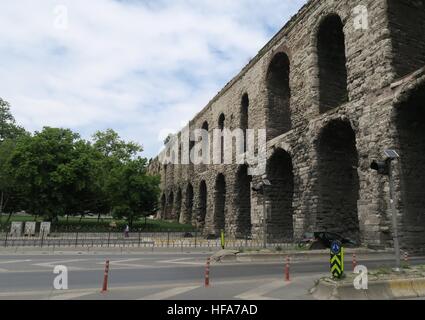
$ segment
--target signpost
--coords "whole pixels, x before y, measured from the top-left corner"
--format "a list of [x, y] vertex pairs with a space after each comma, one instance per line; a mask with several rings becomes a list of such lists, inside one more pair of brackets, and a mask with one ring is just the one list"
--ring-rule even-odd
[[333, 241], [331, 245], [330, 264], [331, 272], [334, 278], [340, 279], [343, 277], [344, 273], [344, 249], [340, 241]]
[[51, 222], [42, 222], [40, 226], [40, 237], [47, 236], [50, 234], [51, 224]]
[[24, 235], [30, 237], [35, 235], [36, 226], [36, 222], [25, 222]]
[[12, 222], [11, 225], [10, 235], [13, 236], [17, 237], [21, 237], [22, 233], [23, 226], [23, 222]]

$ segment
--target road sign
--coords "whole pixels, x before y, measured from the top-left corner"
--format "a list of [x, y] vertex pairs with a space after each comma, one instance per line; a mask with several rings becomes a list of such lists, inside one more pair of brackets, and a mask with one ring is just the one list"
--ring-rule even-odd
[[330, 262], [331, 272], [334, 278], [338, 278], [339, 279], [343, 277], [344, 271], [344, 249], [342, 246], [341, 242], [337, 241], [333, 241], [331, 245], [331, 253]]

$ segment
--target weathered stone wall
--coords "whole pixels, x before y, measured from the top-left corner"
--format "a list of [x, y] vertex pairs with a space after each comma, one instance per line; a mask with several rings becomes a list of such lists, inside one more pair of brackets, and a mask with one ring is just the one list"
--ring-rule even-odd
[[[388, 177], [380, 176], [370, 169], [371, 161], [383, 158], [383, 150], [390, 147], [401, 151], [402, 158], [396, 164], [396, 194], [403, 246], [412, 247], [425, 242], [424, 193], [425, 169], [414, 171], [422, 161], [424, 142], [423, 122], [414, 127], [408, 125], [413, 119], [423, 119], [423, 104], [399, 103], [400, 96], [408, 96], [414, 90], [425, 91], [418, 83], [422, 73], [410, 74], [425, 65], [424, 34], [425, 8], [423, 1], [405, 0], [311, 0], [259, 53], [189, 124], [191, 130], [202, 128], [207, 123], [211, 138], [213, 130], [223, 126], [232, 130], [238, 128], [267, 129], [268, 176], [273, 185], [266, 189], [265, 199], [271, 208], [271, 216], [267, 228], [269, 238], [281, 241], [300, 238], [304, 232], [322, 230], [334, 231], [359, 240], [370, 246], [390, 246], [392, 241], [391, 226], [391, 214], [388, 203]], [[157, 160], [152, 165], [152, 172], [161, 174], [163, 194], [166, 200], [182, 191], [182, 209], [176, 212], [175, 204], [161, 211], [162, 217], [191, 221], [204, 229], [205, 234], [216, 233], [222, 228], [232, 235], [261, 237], [264, 229], [263, 195], [248, 188], [262, 182], [259, 176], [247, 177], [245, 167], [238, 165], [160, 165]], [[354, 10], [359, 4], [367, 7], [368, 26], [367, 30], [356, 28], [356, 14]], [[396, 110], [402, 107], [409, 110], [398, 120]], [[424, 97], [417, 94], [412, 100], [418, 101]], [[233, 144], [227, 143], [224, 148], [231, 148]], [[410, 111], [416, 115], [409, 118]]]

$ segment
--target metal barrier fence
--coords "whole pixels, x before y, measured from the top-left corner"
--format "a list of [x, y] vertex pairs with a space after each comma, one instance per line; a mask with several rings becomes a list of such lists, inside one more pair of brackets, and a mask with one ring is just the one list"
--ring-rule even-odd
[[[127, 238], [123, 233], [52, 233], [48, 235], [23, 236], [17, 237], [7, 233], [0, 233], [0, 247], [37, 247], [41, 248], [60, 247], [87, 247], [112, 248], [117, 247], [140, 248], [219, 248], [223, 245], [220, 238], [209, 239], [198, 232], [189, 233], [175, 232], [169, 232], [151, 232], [129, 233]], [[252, 239], [248, 237], [237, 239], [230, 237], [225, 237], [225, 248], [231, 249], [250, 248], [264, 248], [264, 240], [260, 238], [258, 239]], [[293, 248], [295, 243], [289, 242], [284, 242], [272, 241], [272, 243], [267, 243], [267, 247], [272, 247], [284, 249]]]

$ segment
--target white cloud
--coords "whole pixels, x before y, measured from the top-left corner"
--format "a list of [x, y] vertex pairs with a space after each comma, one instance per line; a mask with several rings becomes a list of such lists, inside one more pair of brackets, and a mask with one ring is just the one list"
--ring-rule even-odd
[[[183, 121], [191, 118], [242, 68], [306, 0], [179, 0], [74, 0], [16, 0], [3, 3], [0, 17], [0, 96], [12, 104], [12, 109], [18, 121], [29, 130], [40, 130], [44, 125], [69, 127], [81, 133], [87, 138], [96, 130], [112, 127], [127, 139], [138, 141], [144, 145], [147, 156], [154, 156], [161, 146], [158, 136], [161, 131], [178, 130]], [[59, 5], [66, 6], [68, 15], [68, 29], [54, 28], [58, 18], [54, 9]]]

